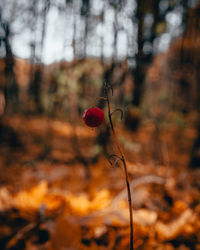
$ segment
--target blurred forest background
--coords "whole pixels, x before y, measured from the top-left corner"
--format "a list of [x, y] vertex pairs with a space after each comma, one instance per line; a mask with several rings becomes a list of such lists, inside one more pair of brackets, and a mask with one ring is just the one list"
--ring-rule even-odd
[[[95, 97], [104, 96], [103, 82], [113, 85], [112, 109], [121, 108], [124, 114], [122, 122], [116, 113], [113, 118], [120, 143], [126, 156], [133, 198], [134, 234], [135, 249], [200, 249], [200, 72], [200, 2], [196, 0], [5, 0], [0, 0], [0, 198], [0, 249], [31, 249], [72, 249], [76, 250], [93, 249], [129, 249], [129, 229], [128, 206], [123, 172], [120, 166], [110, 167], [107, 161], [109, 155], [115, 152], [107, 116], [103, 125], [96, 129], [87, 128], [82, 119], [83, 111], [91, 106]], [[95, 103], [106, 112], [106, 105], [102, 99]]]

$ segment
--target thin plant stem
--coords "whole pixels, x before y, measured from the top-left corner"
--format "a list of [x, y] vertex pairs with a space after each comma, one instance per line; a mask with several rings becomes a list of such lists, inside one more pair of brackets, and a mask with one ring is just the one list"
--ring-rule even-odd
[[124, 155], [122, 151], [119, 143], [118, 140], [112, 120], [112, 113], [111, 111], [109, 98], [107, 86], [105, 86], [105, 93], [106, 97], [105, 99], [107, 102], [108, 111], [108, 115], [109, 121], [113, 136], [115, 144], [119, 153], [120, 159], [123, 165], [125, 177], [127, 190], [129, 207], [130, 223], [130, 250], [132, 250], [134, 249], [133, 232], [133, 216], [132, 205], [132, 201], [130, 187], [128, 174], [126, 162]]

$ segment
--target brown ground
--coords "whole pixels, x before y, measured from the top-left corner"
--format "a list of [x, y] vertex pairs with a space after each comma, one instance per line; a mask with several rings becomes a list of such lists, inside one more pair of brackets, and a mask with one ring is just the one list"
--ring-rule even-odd
[[[12, 140], [9, 133], [0, 146], [0, 249], [25, 249], [29, 250], [44, 249], [60, 250], [65, 249], [75, 250], [96, 249], [114, 249], [118, 250], [129, 249], [129, 218], [124, 177], [123, 171], [119, 166], [111, 167], [104, 156], [100, 157], [97, 163], [84, 165], [77, 155], [80, 151], [83, 157], [90, 159], [94, 149], [94, 139], [99, 129], [92, 130], [81, 124], [75, 128], [71, 124], [58, 120], [53, 120], [41, 117], [30, 117], [15, 116], [4, 119], [4, 124], [9, 125], [16, 133], [21, 144], [17, 147], [11, 147], [8, 142]], [[155, 126], [151, 123], [147, 123], [141, 127], [137, 133], [131, 133], [121, 126], [117, 127], [118, 136], [125, 153], [132, 187], [134, 214], [134, 249], [166, 249], [173, 250], [200, 249], [200, 171], [186, 169], [192, 145], [196, 132], [193, 128], [185, 127], [181, 129], [174, 125], [164, 129], [155, 130]], [[79, 148], [74, 143], [74, 136], [77, 136]], [[114, 149], [110, 144], [110, 154]]]

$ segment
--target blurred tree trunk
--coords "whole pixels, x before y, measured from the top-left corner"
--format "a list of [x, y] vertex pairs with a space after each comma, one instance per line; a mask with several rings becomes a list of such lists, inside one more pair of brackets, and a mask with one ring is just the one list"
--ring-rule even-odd
[[[101, 48], [101, 57], [100, 58], [102, 66], [104, 63], [104, 49], [103, 51], [104, 47], [104, 37], [105, 36], [101, 35], [100, 42], [101, 46], [100, 44]], [[104, 2], [102, 11], [101, 16], [101, 22], [104, 27], [104, 22], [105, 8], [105, 2]]]
[[84, 49], [83, 54], [84, 52], [84, 58], [86, 58], [87, 54], [87, 41], [89, 29], [89, 23], [90, 7], [90, 0], [82, 0], [81, 15], [82, 16], [85, 18], [85, 26], [84, 41]]
[[113, 61], [117, 61], [117, 39], [118, 31], [117, 16], [117, 10], [118, 9], [114, 8], [114, 37], [113, 48], [113, 52], [112, 59]]
[[144, 63], [143, 65], [144, 55], [143, 51], [144, 41], [143, 33], [144, 25], [144, 17], [145, 15], [143, 6], [142, 1], [138, 0], [137, 3], [138, 5], [137, 10], [136, 17], [138, 21], [138, 32], [137, 37], [138, 51], [136, 57], [136, 67], [133, 71], [135, 88], [134, 87], [133, 99], [132, 104], [135, 106], [139, 106], [141, 98], [142, 87], [144, 79], [145, 74], [144, 69]]
[[32, 67], [30, 80], [29, 87], [29, 94], [31, 98], [33, 106], [32, 108], [31, 108], [33, 112], [40, 113], [38, 114], [42, 113], [43, 109], [41, 101], [40, 93], [41, 91], [42, 71], [41, 67], [43, 67], [40, 65], [35, 65], [35, 68], [33, 64]]
[[74, 12], [73, 30], [73, 42], [72, 40], [73, 52], [74, 60], [75, 60], [77, 56], [76, 47], [76, 15]]
[[[189, 57], [189, 59], [191, 59], [195, 69], [196, 69], [196, 83], [192, 83], [197, 85], [195, 88], [197, 92], [198, 93], [194, 93], [194, 99], [192, 95], [192, 100], [190, 100], [194, 103], [194, 107], [198, 113], [197, 130], [197, 135], [193, 145], [190, 159], [189, 166], [191, 168], [195, 168], [200, 167], [200, 73], [199, 69], [200, 65], [200, 44], [196, 41], [199, 41], [200, 37], [200, 1], [198, 1], [198, 4], [192, 9], [190, 11], [187, 17], [186, 24], [186, 28], [185, 32], [183, 36], [183, 46], [184, 48], [184, 43], [189, 44], [192, 49], [192, 50], [189, 50], [189, 53], [183, 53], [184, 58], [182, 59], [187, 61]], [[191, 52], [192, 51], [192, 55]]]
[[5, 65], [4, 71], [5, 77], [5, 81], [1, 82], [0, 83], [0, 144], [5, 144], [5, 143], [12, 147], [17, 147], [21, 145], [21, 144], [17, 135], [15, 131], [9, 126], [4, 124], [3, 121], [4, 114], [5, 110], [10, 112], [14, 112], [18, 111], [19, 104], [18, 91], [18, 87], [15, 76], [14, 69], [14, 63], [15, 65], [14, 57], [10, 43], [10, 24], [2, 21], [1, 10], [0, 8], [0, 25], [4, 33], [2, 37], [0, 37], [0, 46], [2, 41], [3, 46], [4, 44], [6, 54], [4, 59]]
[[[156, 36], [157, 36], [156, 31], [156, 27], [159, 21], [160, 21], [159, 16], [159, 4], [160, 0], [151, 1], [150, 3], [141, 0], [137, 0], [137, 9], [136, 16], [138, 24], [137, 42], [138, 46], [138, 51], [136, 57], [136, 67], [132, 70], [132, 74], [134, 79], [134, 90], [133, 95], [132, 104], [134, 108], [138, 108], [139, 107], [141, 102], [144, 84], [146, 72], [147, 72], [147, 69], [150, 64], [152, 60], [153, 54], [153, 43]], [[139, 117], [137, 113], [132, 110], [129, 110], [127, 116], [125, 123], [131, 130], [136, 130], [139, 124]], [[144, 19], [149, 10], [150, 7], [153, 18], [153, 23], [151, 27], [150, 33], [151, 35], [149, 39], [145, 39], [144, 34]], [[145, 54], [143, 50], [146, 41], [147, 41], [152, 44], [152, 49], [151, 53]]]
[[[31, 73], [29, 87], [29, 94], [31, 98], [33, 106], [33, 110], [37, 113], [41, 113], [43, 112], [43, 108], [41, 98], [41, 86], [43, 75], [43, 65], [41, 64], [41, 59], [46, 31], [46, 20], [48, 11], [50, 7], [50, 0], [45, 0], [44, 2], [44, 6], [41, 14], [43, 18], [42, 23], [42, 31], [41, 40], [39, 44], [38, 45], [34, 39], [30, 45], [31, 47], [31, 59], [30, 57], [31, 65]], [[39, 5], [38, 0], [32, 2], [32, 12], [33, 16], [37, 23], [38, 13], [38, 9], [37, 11], [38, 3]], [[40, 49], [40, 55], [36, 57], [36, 47], [37, 45]], [[32, 32], [34, 33], [36, 28], [36, 23], [34, 23], [32, 28]], [[39, 65], [35, 65], [36, 61], [40, 63]]]
[[10, 28], [8, 23], [3, 23], [2, 26], [5, 33], [5, 36], [3, 40], [4, 42], [6, 54], [5, 59], [5, 74], [6, 80], [4, 88], [4, 91], [6, 103], [6, 109], [17, 111], [18, 103], [19, 105], [18, 92], [18, 88], [14, 72], [14, 64], [15, 64], [11, 46], [9, 41], [10, 37]]
[[[200, 69], [199, 71], [200, 65], [200, 56], [198, 53], [197, 57], [198, 57], [196, 66], [195, 64], [196, 70], [196, 75], [197, 93], [198, 93], [197, 96], [195, 103], [196, 109], [198, 113], [197, 130], [197, 135], [194, 142], [191, 153], [189, 165], [190, 168], [200, 168]], [[199, 24], [195, 27], [197, 28], [196, 32], [198, 32], [197, 34], [200, 38], [200, 3], [199, 5], [197, 23]], [[199, 47], [199, 52], [200, 54], [200, 45]]]
[[200, 119], [198, 122], [198, 127], [197, 136], [194, 142], [191, 153], [189, 165], [190, 168], [200, 168]]

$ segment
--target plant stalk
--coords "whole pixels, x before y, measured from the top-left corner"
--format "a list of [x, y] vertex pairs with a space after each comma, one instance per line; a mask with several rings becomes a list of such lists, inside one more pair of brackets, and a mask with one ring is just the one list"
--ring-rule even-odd
[[126, 162], [124, 155], [122, 151], [119, 143], [118, 140], [115, 130], [114, 126], [113, 126], [111, 109], [110, 107], [110, 103], [109, 99], [108, 92], [107, 88], [105, 88], [105, 92], [108, 110], [108, 115], [109, 121], [113, 136], [114, 140], [115, 143], [120, 156], [120, 160], [122, 161], [124, 169], [126, 184], [127, 188], [128, 200], [129, 206], [130, 224], [130, 250], [132, 250], [134, 249], [133, 232], [133, 216], [132, 205], [132, 201], [130, 187], [128, 174]]

